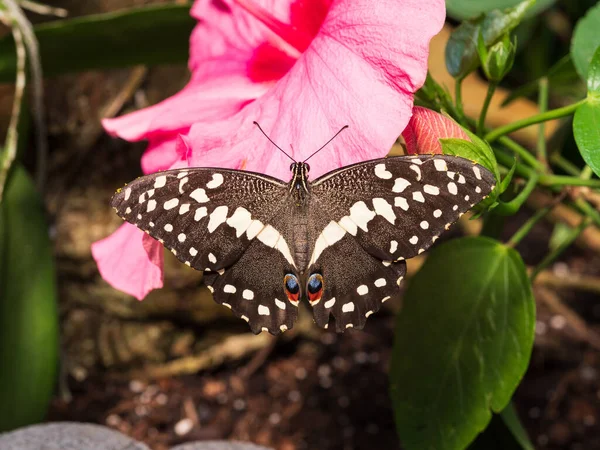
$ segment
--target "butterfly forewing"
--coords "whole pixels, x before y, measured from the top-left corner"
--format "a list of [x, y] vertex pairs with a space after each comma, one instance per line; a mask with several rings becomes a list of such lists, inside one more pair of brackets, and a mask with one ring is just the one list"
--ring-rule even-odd
[[[298, 273], [287, 240], [272, 224], [272, 218], [288, 205], [288, 185], [276, 179], [253, 173], [221, 169], [199, 168], [187, 168], [157, 173], [137, 179], [116, 193], [112, 200], [112, 205], [123, 219], [135, 225], [163, 244], [181, 261], [198, 270], [205, 271], [207, 283], [214, 291], [215, 300], [231, 309], [238, 316], [252, 321], [252, 330], [258, 332], [265, 328], [272, 332], [280, 332], [282, 324], [289, 328], [296, 315], [296, 308], [281, 295], [283, 272]], [[247, 268], [252, 264], [261, 268], [261, 273]], [[259, 264], [261, 258], [268, 260], [269, 264]], [[279, 301], [284, 302], [285, 308], [281, 308]], [[235, 265], [242, 258], [242, 264]]]
[[[490, 171], [466, 159], [442, 155], [422, 155], [411, 157], [394, 157], [360, 163], [331, 172], [312, 183], [309, 241], [314, 243], [307, 274], [323, 273], [325, 290], [320, 302], [313, 305], [317, 323], [324, 325], [330, 312], [336, 320], [338, 329], [349, 327], [360, 328], [364, 323], [364, 317], [360, 317], [354, 312], [360, 310], [365, 316], [376, 310], [383, 301], [398, 292], [398, 284], [390, 279], [403, 277], [405, 269], [399, 263], [424, 251], [465, 212], [485, 197], [493, 189], [494, 178]], [[352, 314], [335, 307], [339, 297], [353, 298], [353, 306], [346, 307]], [[326, 272], [331, 272], [333, 267], [343, 267], [346, 274], [336, 273], [326, 276]], [[369, 263], [376, 260], [379, 265]], [[393, 288], [393, 293], [385, 292]]]

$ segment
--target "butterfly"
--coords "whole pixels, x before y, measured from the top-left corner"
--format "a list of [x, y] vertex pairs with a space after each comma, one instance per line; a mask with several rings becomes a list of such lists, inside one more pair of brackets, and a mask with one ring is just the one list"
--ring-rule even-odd
[[383, 303], [399, 295], [399, 286], [406, 272], [406, 260], [424, 252], [464, 213], [487, 196], [494, 187], [494, 176], [487, 168], [461, 157], [444, 155], [416, 155], [374, 159], [339, 168], [310, 182], [309, 177], [310, 165], [305, 161], [291, 163], [291, 181], [287, 182], [263, 174], [233, 169], [192, 167], [159, 172], [141, 177], [117, 191], [110, 202], [120, 217], [143, 230], [170, 250], [181, 262], [204, 273], [204, 281], [216, 301], [247, 322], [254, 333], [265, 331], [275, 334], [291, 329], [298, 314], [298, 303], [305, 298], [311, 306], [316, 324], [327, 329], [332, 315], [338, 332], [351, 328], [362, 329], [368, 317], [380, 309]]

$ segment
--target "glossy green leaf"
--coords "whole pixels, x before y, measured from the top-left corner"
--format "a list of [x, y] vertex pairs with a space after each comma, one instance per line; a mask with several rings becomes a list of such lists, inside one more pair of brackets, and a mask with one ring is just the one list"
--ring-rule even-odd
[[576, 69], [579, 75], [583, 80], [587, 80], [588, 68], [596, 50], [600, 45], [600, 2], [588, 11], [586, 15], [577, 22], [571, 42], [571, 55]]
[[485, 46], [489, 47], [495, 44], [506, 34], [511, 32], [523, 19], [526, 13], [534, 4], [536, 0], [525, 0], [514, 7], [504, 10], [493, 10], [475, 19], [465, 21], [452, 32], [445, 49], [445, 61], [448, 72], [457, 79], [461, 79], [479, 67], [480, 61], [477, 46], [480, 33]]
[[587, 85], [588, 93], [588, 97], [592, 97], [591, 100], [592, 101], [600, 102], [600, 45], [596, 50], [589, 65], [588, 70]]
[[575, 113], [573, 123], [573, 130], [576, 143], [583, 158], [586, 163], [593, 171], [596, 175], [600, 177], [600, 102], [589, 101], [580, 106]]
[[[478, 0], [446, 0], [447, 14], [451, 17], [462, 20], [472, 18], [495, 9], [504, 9], [516, 6], [521, 0], [488, 0], [484, 1]], [[528, 13], [532, 15], [544, 10], [556, 2], [556, 0], [538, 0]]]
[[467, 448], [470, 450], [535, 450], [535, 449], [528, 436], [519, 419], [512, 403], [511, 403], [499, 414], [494, 414], [490, 423], [483, 433], [479, 435], [475, 441]]
[[433, 250], [422, 268], [411, 281], [404, 298], [404, 308], [398, 318], [390, 374], [391, 392], [399, 438], [407, 450], [428, 449], [444, 450], [465, 449], [489, 423], [493, 412], [500, 412], [506, 407], [528, 366], [534, 338], [535, 304], [524, 263], [516, 251], [493, 239], [478, 237], [469, 237], [451, 241]]
[[492, 152], [491, 156], [486, 149], [466, 140], [454, 138], [448, 138], [444, 139], [440, 139], [440, 141], [442, 148], [444, 154], [459, 156], [476, 162], [487, 168], [494, 173], [497, 171], [497, 166]]
[[58, 362], [58, 316], [54, 266], [50, 239], [41, 201], [28, 175], [20, 165], [15, 164], [12, 169], [0, 208], [0, 432], [40, 421], [44, 418], [55, 385]]
[[[184, 63], [188, 56], [189, 36], [196, 21], [189, 16], [189, 6], [177, 5], [160, 5], [119, 11], [115, 12], [47, 22], [34, 28], [39, 44], [42, 63], [45, 76], [84, 70], [124, 67], [140, 64]], [[10, 34], [0, 40], [0, 82], [14, 82], [16, 58], [13, 39]]]

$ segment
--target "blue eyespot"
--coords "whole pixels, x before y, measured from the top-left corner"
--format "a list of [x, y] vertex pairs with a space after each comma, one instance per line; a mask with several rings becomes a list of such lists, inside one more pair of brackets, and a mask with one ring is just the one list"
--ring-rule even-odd
[[312, 274], [309, 278], [308, 282], [307, 283], [307, 289], [309, 293], [314, 294], [318, 293], [322, 288], [323, 286], [323, 280], [321, 275], [319, 274]]
[[300, 289], [297, 277], [293, 274], [286, 274], [284, 278], [285, 289], [289, 292], [289, 293], [294, 295], [299, 293], [299, 289]]

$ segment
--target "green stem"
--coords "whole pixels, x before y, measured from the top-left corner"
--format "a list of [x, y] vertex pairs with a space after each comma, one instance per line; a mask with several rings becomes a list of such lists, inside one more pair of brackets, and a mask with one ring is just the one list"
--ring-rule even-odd
[[523, 238], [528, 235], [536, 224], [551, 211], [554, 205], [543, 208], [539, 210], [522, 225], [513, 235], [507, 242], [506, 245], [510, 247], [516, 247]]
[[457, 112], [459, 116], [460, 121], [464, 121], [465, 116], [464, 112], [462, 96], [462, 86], [463, 78], [460, 78], [455, 80], [455, 100]]
[[561, 154], [556, 153], [551, 155], [550, 159], [553, 165], [554, 165], [566, 172], [572, 176], [580, 176], [580, 169], [574, 164], [565, 158]]
[[523, 119], [514, 122], [495, 129], [488, 133], [484, 138], [490, 143], [505, 135], [520, 129], [543, 122], [567, 116], [573, 114], [578, 107], [587, 102], [587, 98], [570, 105], [548, 111]]
[[[548, 167], [547, 150], [545, 132], [545, 125], [543, 121], [538, 127], [537, 153], [539, 162], [546, 167]], [[549, 94], [548, 79], [544, 77], [539, 80], [538, 106], [541, 113], [546, 113], [548, 109], [548, 98]]]
[[502, 215], [514, 215], [520, 208], [525, 202], [531, 193], [535, 188], [539, 179], [539, 174], [533, 173], [531, 177], [528, 180], [525, 186], [519, 194], [509, 202], [501, 202], [494, 210], [497, 214]]
[[539, 181], [540, 185], [547, 186], [583, 186], [598, 189], [600, 189], [600, 180], [596, 179], [583, 179], [579, 177], [568, 176], [562, 175], [555, 175], [541, 174]]
[[593, 172], [591, 168], [591, 167], [586, 165], [583, 169], [580, 174], [580, 178], [585, 179], [591, 179]]
[[498, 142], [506, 147], [518, 156], [531, 167], [541, 172], [546, 172], [546, 167], [539, 162], [527, 149], [508, 137], [504, 136], [499, 138]]
[[477, 126], [476, 132], [478, 136], [483, 136], [485, 129], [485, 121], [492, 98], [497, 86], [497, 82], [492, 82], [490, 81], [487, 92]]
[[576, 227], [571, 230], [564, 240], [556, 249], [551, 252], [535, 267], [530, 276], [530, 281], [533, 283], [538, 274], [546, 268], [556, 260], [577, 238], [591, 222], [589, 218], [586, 218]]

